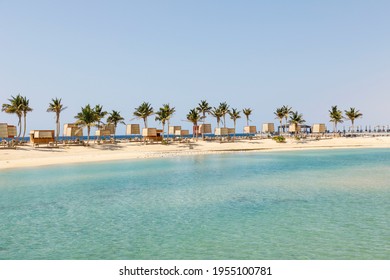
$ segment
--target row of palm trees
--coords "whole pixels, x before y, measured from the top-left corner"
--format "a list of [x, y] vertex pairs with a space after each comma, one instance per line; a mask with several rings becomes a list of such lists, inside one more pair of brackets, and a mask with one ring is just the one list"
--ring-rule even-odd
[[[221, 102], [218, 107], [213, 107], [205, 100], [201, 100], [195, 108], [191, 109], [187, 115], [187, 120], [197, 127], [199, 122], [204, 122], [208, 114], [216, 118], [217, 128], [219, 128], [221, 121], [226, 129], [226, 115], [229, 115], [234, 124], [234, 129], [236, 129], [236, 123], [237, 119], [241, 118], [241, 111], [236, 108], [232, 108], [225, 102]], [[100, 128], [104, 118], [108, 115], [106, 122], [114, 125], [116, 130], [118, 123], [124, 123], [124, 119], [119, 112], [114, 110], [110, 113], [103, 110], [103, 106], [99, 105], [92, 107], [89, 103], [85, 107], [81, 107], [81, 111], [75, 116], [76, 123], [83, 127], [87, 127], [88, 139], [89, 142], [91, 127], [96, 126]], [[161, 122], [163, 129], [163, 138], [164, 136], [165, 124], [169, 124], [170, 119], [176, 111], [175, 107], [172, 107], [168, 104], [164, 104], [156, 112], [149, 102], [143, 102], [141, 105], [134, 109], [133, 116], [144, 121], [145, 128], [149, 127], [147, 121], [149, 117], [155, 114], [155, 120]], [[18, 137], [21, 137], [22, 125], [22, 117], [24, 126], [23, 137], [25, 137], [27, 113], [33, 110], [29, 105], [29, 99], [18, 94], [17, 96], [11, 96], [8, 103], [2, 104], [2, 111], [8, 113], [17, 115], [19, 130]], [[298, 126], [305, 122], [302, 115], [296, 111], [294, 112], [291, 107], [285, 105], [277, 109], [274, 113], [276, 117], [280, 122], [280, 127], [279, 134], [283, 128], [283, 133], [288, 123], [295, 125], [295, 132], [298, 132]], [[349, 119], [352, 123], [352, 132], [354, 129], [354, 123], [355, 119], [360, 118], [364, 115], [354, 108], [350, 108], [350, 110], [345, 110], [345, 118], [341, 111], [336, 106], [332, 106], [329, 112], [330, 120], [334, 125], [334, 131], [337, 131], [337, 124], [342, 123], [344, 119]], [[60, 130], [60, 113], [68, 107], [62, 105], [62, 98], [53, 98], [49, 104], [47, 112], [52, 112], [56, 114], [56, 136], [58, 141]], [[242, 111], [246, 118], [246, 125], [249, 126], [249, 118], [252, 113], [252, 108], [244, 108]], [[198, 129], [196, 129], [194, 137], [198, 137]], [[283, 121], [285, 121], [285, 125], [283, 126]], [[204, 132], [201, 137], [204, 138]]]

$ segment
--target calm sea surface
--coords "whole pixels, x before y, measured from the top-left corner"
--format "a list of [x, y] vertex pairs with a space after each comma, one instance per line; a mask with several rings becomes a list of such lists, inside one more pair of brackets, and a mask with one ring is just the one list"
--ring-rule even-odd
[[390, 259], [390, 149], [345, 150], [284, 152], [276, 153], [244, 153], [183, 157], [96, 164], [84, 164], [6, 171], [0, 172], [0, 259]]

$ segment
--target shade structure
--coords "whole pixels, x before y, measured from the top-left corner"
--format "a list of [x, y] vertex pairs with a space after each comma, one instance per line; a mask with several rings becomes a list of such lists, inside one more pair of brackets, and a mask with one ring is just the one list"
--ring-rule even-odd
[[76, 124], [74, 123], [67, 123], [69, 124], [64, 124], [64, 133], [63, 131], [64, 136], [69, 137], [82, 137], [83, 135], [83, 129]]
[[177, 135], [174, 133], [178, 130], [181, 130], [181, 126], [169, 126], [168, 130], [168, 134], [175, 135]]
[[313, 124], [312, 128], [312, 132], [315, 133], [324, 133], [326, 132], [326, 128], [325, 124], [324, 124], [318, 123], [320, 124]]
[[199, 133], [202, 134], [207, 134], [212, 132], [211, 124], [201, 124], [199, 127]]
[[244, 129], [244, 133], [248, 133], [252, 134], [257, 132], [256, 127], [257, 126], [245, 126]]
[[183, 130], [179, 129], [181, 130], [176, 130], [175, 132], [175, 136], [185, 136], [189, 135], [189, 130]]
[[8, 138], [12, 138], [16, 137], [17, 133], [17, 127], [13, 125], [8, 125]]
[[109, 132], [109, 134], [115, 134], [115, 125], [113, 124], [106, 124], [102, 126], [101, 130], [108, 130]]
[[146, 137], [157, 136], [157, 132], [156, 128], [143, 128], [142, 131], [142, 136]]
[[111, 134], [110, 130], [101, 130], [103, 129], [95, 131], [95, 136], [109, 136]]
[[126, 127], [126, 135], [138, 135], [142, 134], [140, 132], [140, 128], [139, 124], [128, 124]]
[[274, 123], [263, 123], [262, 126], [262, 132], [265, 133], [274, 133], [275, 131]]
[[54, 137], [54, 130], [34, 130], [30, 131], [30, 142], [34, 144], [49, 144], [50, 142], [54, 142], [55, 138]]
[[0, 138], [7, 138], [8, 136], [8, 125], [5, 123], [0, 123]]
[[228, 128], [215, 128], [215, 132], [214, 134], [218, 136], [228, 135], [229, 131]]
[[235, 134], [235, 128], [228, 128], [228, 134]]

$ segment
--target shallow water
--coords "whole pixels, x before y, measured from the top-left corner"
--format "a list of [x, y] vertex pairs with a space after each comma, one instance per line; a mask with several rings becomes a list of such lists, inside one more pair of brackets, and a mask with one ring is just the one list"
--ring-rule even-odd
[[242, 153], [130, 161], [93, 164], [82, 164], [19, 170], [3, 171], [0, 175], [0, 259], [390, 259], [390, 149], [352, 149], [348, 150], [333, 150], [265, 153]]

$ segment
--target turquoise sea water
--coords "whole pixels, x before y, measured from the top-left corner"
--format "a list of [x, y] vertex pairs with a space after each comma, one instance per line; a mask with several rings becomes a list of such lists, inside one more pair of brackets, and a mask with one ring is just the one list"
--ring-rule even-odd
[[0, 171], [0, 259], [390, 259], [390, 149], [354, 149], [350, 150], [306, 151], [276, 153], [242, 153], [143, 160], [94, 164], [83, 164], [18, 170]]

